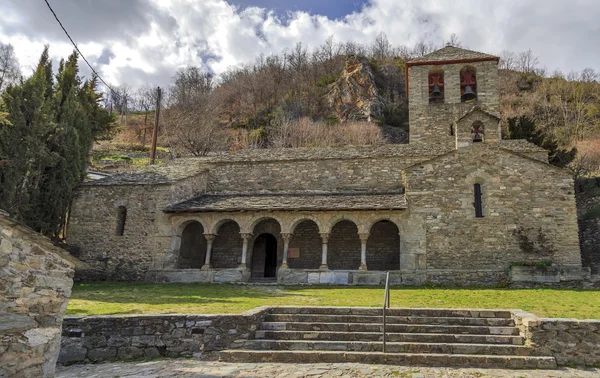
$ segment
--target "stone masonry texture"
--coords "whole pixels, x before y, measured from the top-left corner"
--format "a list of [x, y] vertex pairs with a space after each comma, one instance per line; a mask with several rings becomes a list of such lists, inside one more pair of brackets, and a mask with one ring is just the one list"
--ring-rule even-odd
[[64, 318], [59, 364], [69, 364], [83, 362], [97, 362], [111, 360], [128, 360], [144, 358], [173, 357], [190, 357], [224, 349], [242, 347], [244, 342], [253, 336], [255, 330], [264, 317], [265, 309], [258, 308], [239, 315], [151, 315], [121, 316], [70, 317]]
[[63, 250], [53, 245], [50, 241], [7, 217], [4, 212], [0, 212], [0, 377], [54, 377], [55, 367], [59, 352], [62, 321], [73, 283], [74, 259]]
[[[592, 223], [586, 223], [582, 233], [583, 259], [580, 248], [573, 177], [566, 171], [549, 164], [547, 151], [524, 140], [501, 140], [500, 129], [497, 57], [449, 46], [407, 64], [410, 138], [409, 144], [328, 148], [300, 148], [256, 149], [184, 159], [133, 173], [116, 175], [82, 185], [77, 190], [68, 225], [67, 240], [71, 253], [92, 267], [81, 279], [146, 280], [161, 282], [236, 282], [264, 276], [265, 233], [276, 238], [277, 266], [282, 265], [285, 239], [300, 258], [288, 258], [288, 268], [280, 269], [277, 276], [281, 283], [322, 283], [379, 284], [383, 271], [392, 270], [397, 284], [447, 283], [454, 284], [492, 284], [513, 279], [521, 284], [578, 285], [590, 278], [590, 268], [597, 270], [593, 241], [596, 234]], [[460, 102], [460, 71], [467, 66], [476, 73], [477, 97], [473, 102]], [[433, 69], [444, 71], [444, 103], [429, 104], [428, 74]], [[550, 261], [552, 274], [527, 273], [515, 266]], [[214, 239], [210, 267], [203, 267], [201, 251], [208, 245], [199, 233]], [[120, 206], [127, 209], [124, 235], [116, 235], [117, 218]], [[350, 270], [332, 275], [320, 269], [324, 239], [327, 243], [327, 267], [332, 270]], [[475, 217], [475, 184], [480, 186], [483, 217]], [[366, 241], [366, 271], [361, 269], [361, 238]], [[482, 142], [473, 142], [474, 124], [483, 132]], [[246, 265], [242, 266], [243, 237], [247, 238]], [[190, 221], [201, 224], [189, 230]], [[190, 261], [190, 250], [199, 257]]]

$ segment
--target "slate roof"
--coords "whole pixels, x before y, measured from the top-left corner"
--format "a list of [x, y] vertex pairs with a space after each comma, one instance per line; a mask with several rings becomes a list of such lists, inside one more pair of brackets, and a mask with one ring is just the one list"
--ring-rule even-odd
[[435, 156], [451, 151], [451, 147], [435, 145], [386, 144], [377, 146], [350, 146], [326, 148], [292, 148], [258, 149], [241, 150], [237, 152], [217, 154], [205, 157], [189, 158], [181, 158], [157, 165], [142, 168], [135, 172], [127, 173], [117, 173], [105, 178], [86, 182], [80, 185], [89, 186], [164, 184], [171, 184], [188, 177], [194, 176], [207, 169], [206, 164], [217, 163], [238, 163], [268, 161], [343, 159], [379, 157], [424, 156]]
[[322, 147], [316, 148], [307, 147], [297, 148], [253, 149], [242, 150], [232, 153], [216, 155], [200, 158], [204, 162], [237, 162], [262, 161], [316, 160], [331, 159], [346, 159], [359, 158], [382, 157], [425, 156], [435, 156], [449, 151], [451, 148], [438, 145], [383, 144], [384, 145], [367, 146]]
[[171, 184], [183, 179], [194, 176], [202, 172], [207, 167], [202, 167], [198, 158], [183, 158], [168, 161], [167, 163], [149, 166], [142, 168], [137, 171], [128, 173], [117, 173], [101, 179], [84, 182], [80, 185], [87, 186], [131, 185], [160, 184]]
[[[378, 146], [352, 146], [329, 148], [287, 148], [242, 150], [237, 152], [196, 158], [181, 158], [157, 165], [145, 167], [135, 172], [114, 174], [105, 178], [82, 183], [83, 186], [138, 185], [149, 185], [172, 184], [189, 177], [195, 176], [208, 169], [207, 164], [261, 162], [274, 161], [342, 159], [400, 157], [435, 157], [454, 150], [453, 146], [434, 145], [387, 144]], [[515, 152], [541, 152], [546, 151], [525, 140], [501, 140], [500, 146]]]
[[409, 66], [413, 63], [424, 62], [451, 61], [480, 59], [484, 60], [499, 59], [497, 56], [451, 46], [447, 46], [428, 54], [417, 58], [411, 59], [408, 63]]
[[547, 152], [548, 151], [524, 139], [519, 139], [515, 140], [501, 140], [498, 142], [500, 147], [509, 150], [513, 152], [522, 153]]
[[297, 211], [301, 210], [314, 211], [341, 210], [384, 210], [407, 209], [407, 202], [403, 190], [395, 191], [344, 191], [330, 192], [318, 191], [284, 192], [236, 193], [208, 193], [192, 199], [172, 205], [162, 211], [169, 213], [184, 212], [211, 212], [276, 210], [283, 211]]

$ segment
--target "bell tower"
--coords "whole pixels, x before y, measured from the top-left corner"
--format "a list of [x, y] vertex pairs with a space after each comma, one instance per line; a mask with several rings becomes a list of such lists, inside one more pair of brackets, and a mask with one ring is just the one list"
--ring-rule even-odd
[[[461, 147], [469, 143], [490, 142], [499, 139], [500, 132], [499, 119], [498, 64], [499, 58], [495, 56], [450, 46], [446, 47], [406, 63], [407, 91], [409, 103], [409, 143], [414, 144], [423, 143], [444, 146]], [[479, 123], [472, 125], [462, 125], [470, 118], [486, 118], [485, 126]], [[475, 110], [480, 117], [466, 117]], [[461, 127], [457, 127], [458, 120], [462, 120]], [[463, 128], [469, 128], [468, 132], [464, 132]]]

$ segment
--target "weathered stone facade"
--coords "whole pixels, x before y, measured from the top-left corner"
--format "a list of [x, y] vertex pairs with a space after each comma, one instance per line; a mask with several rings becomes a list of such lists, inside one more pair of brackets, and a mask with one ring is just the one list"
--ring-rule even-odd
[[598, 366], [600, 362], [600, 320], [592, 320], [545, 318], [541, 318], [529, 313], [519, 310], [513, 310], [512, 317], [526, 339], [527, 343], [533, 347], [537, 355], [554, 355], [559, 366]]
[[[135, 174], [120, 174], [80, 186], [72, 208], [67, 239], [80, 258], [92, 265], [98, 278], [121, 279], [143, 279], [159, 282], [235, 282], [253, 279], [275, 279], [282, 283], [380, 284], [385, 271], [392, 271], [394, 284], [419, 284], [427, 281], [460, 284], [483, 283], [491, 284], [517, 277], [520, 281], [546, 282], [546, 276], [511, 274], [513, 267], [528, 264], [551, 264], [559, 281], [582, 281], [590, 270], [582, 268], [573, 183], [569, 174], [547, 163], [547, 151], [525, 141], [500, 139], [497, 57], [451, 47], [447, 47], [407, 64], [410, 121], [410, 143], [406, 145], [350, 146], [341, 148], [249, 150], [194, 159], [180, 159], [171, 165], [150, 168]], [[431, 101], [430, 73], [443, 71], [443, 100]], [[125, 208], [127, 212], [123, 235], [115, 231]]]
[[[260, 307], [241, 314], [221, 315], [150, 315], [67, 317], [63, 320], [62, 343], [59, 363], [66, 364], [143, 358], [186, 357], [216, 358], [220, 351], [221, 358], [236, 352], [246, 353], [246, 363], [253, 352], [263, 352], [256, 357], [265, 359], [289, 351], [305, 354], [284, 356], [286, 362], [307, 362], [307, 352], [325, 352], [328, 356], [316, 355], [317, 361], [334, 358], [336, 362], [345, 362], [347, 352], [357, 359], [371, 363], [382, 355], [388, 355], [392, 360], [382, 362], [424, 365], [459, 366], [478, 365], [517, 368], [553, 368], [557, 366], [597, 366], [600, 362], [600, 320], [590, 320], [541, 318], [521, 310], [388, 308], [388, 326], [397, 332], [389, 335], [391, 353], [374, 356], [371, 352], [381, 351], [381, 308], [325, 307]], [[532, 360], [541, 358], [542, 365]]]
[[600, 177], [585, 179], [579, 179], [576, 186], [578, 209], [578, 215], [580, 227], [580, 233], [581, 249], [583, 264], [591, 268], [592, 274], [597, 275], [600, 279]]
[[0, 211], [0, 377], [54, 377], [55, 366], [59, 352], [62, 321], [73, 283], [74, 258], [38, 234], [7, 217], [6, 213]]
[[197, 356], [222, 349], [242, 347], [244, 342], [252, 336], [266, 313], [266, 308], [257, 308], [240, 315], [155, 315], [68, 317], [64, 319], [59, 363], [66, 364], [112, 360], [128, 360], [140, 358], [188, 357]]

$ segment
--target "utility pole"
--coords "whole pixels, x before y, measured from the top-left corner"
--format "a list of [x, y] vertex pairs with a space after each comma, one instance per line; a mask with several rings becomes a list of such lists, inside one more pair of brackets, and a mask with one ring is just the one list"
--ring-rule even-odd
[[150, 161], [150, 165], [154, 164], [156, 156], [157, 140], [158, 128], [160, 113], [161, 95], [161, 91], [160, 87], [157, 87], [157, 98], [155, 114], [155, 119], [153, 131], [152, 143]]

